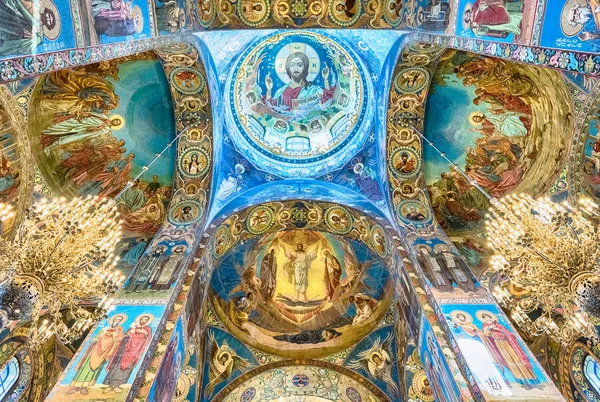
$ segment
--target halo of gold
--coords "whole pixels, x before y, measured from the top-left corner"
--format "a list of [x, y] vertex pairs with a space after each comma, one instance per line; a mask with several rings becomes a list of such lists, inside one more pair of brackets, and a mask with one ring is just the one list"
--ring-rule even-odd
[[43, 29], [43, 33], [46, 38], [52, 41], [56, 40], [59, 37], [61, 25], [60, 14], [56, 6], [52, 0], [40, 0], [39, 7], [40, 5], [40, 11], [46, 8], [50, 9], [54, 13], [55, 23], [54, 28], [50, 29], [45, 26], [46, 25], [41, 24]]
[[141, 313], [134, 321], [135, 325], [139, 325], [139, 323], [142, 317], [146, 316], [150, 318], [149, 319], [145, 325], [146, 325], [152, 322], [154, 319], [155, 318], [153, 314], [147, 313]]
[[133, 9], [131, 15], [135, 25], [137, 33], [141, 33], [144, 27], [143, 18], [143, 14], [141, 9], [139, 5], [136, 5]]
[[125, 125], [125, 118], [118, 114], [114, 114], [114, 115], [109, 116], [109, 121], [111, 121], [111, 122], [115, 119], [120, 119], [121, 123], [119, 125], [111, 126], [112, 131], [116, 131], [122, 129]]
[[[428, 380], [424, 370], [419, 370], [415, 375], [412, 382], [413, 386], [413, 390], [417, 395], [423, 402], [434, 402], [434, 397], [431, 391], [430, 386], [424, 382]], [[429, 393], [426, 393], [426, 391], [429, 387]]]
[[123, 313], [119, 313], [114, 315], [109, 318], [108, 317], [108, 322], [112, 327], [112, 322], [118, 317], [123, 317], [122, 323], [128, 320], [128, 318], [127, 314]]
[[487, 321], [481, 316], [486, 315], [487, 315], [491, 316], [494, 321], [498, 321], [498, 316], [495, 314], [487, 310], [480, 310], [476, 312], [475, 315], [480, 322], [484, 323]]
[[474, 121], [474, 117], [478, 116], [483, 118], [485, 116], [483, 112], [477, 111], [475, 111], [470, 114], [468, 119], [470, 124], [473, 126], [479, 125], [482, 123], [478, 123]]
[[569, 10], [576, 5], [588, 7], [585, 0], [567, 0], [565, 3], [561, 12], [560, 21], [560, 25], [562, 33], [567, 37], [571, 37], [576, 35], [583, 30], [583, 24], [578, 24], [574, 26], [568, 22], [568, 18]]
[[[472, 323], [473, 319], [472, 315], [462, 310], [455, 310], [450, 313], [450, 316], [453, 322], [457, 324]], [[467, 319], [466, 321], [462, 321], [457, 318], [458, 314], [463, 314]]]
[[[290, 83], [291, 79], [287, 74], [285, 67], [286, 62], [289, 55], [299, 51], [305, 54], [309, 61], [309, 66], [307, 78], [308, 81], [314, 81], [321, 72], [321, 60], [319, 55], [311, 45], [301, 42], [294, 42], [282, 47], [277, 54], [275, 59], [276, 73], [281, 81], [286, 85]], [[314, 66], [310, 66], [312, 62]]]

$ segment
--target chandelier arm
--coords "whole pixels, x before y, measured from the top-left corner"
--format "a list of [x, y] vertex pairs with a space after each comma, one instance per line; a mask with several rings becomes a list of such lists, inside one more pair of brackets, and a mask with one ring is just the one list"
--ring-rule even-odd
[[65, 231], [59, 240], [55, 245], [40, 270], [44, 270], [50, 262], [52, 258], [53, 255], [60, 245], [64, 242], [66, 238], [69, 233], [68, 231]]
[[566, 225], [569, 229], [573, 236], [576, 240], [579, 245], [583, 244], [582, 243], [580, 238], [576, 232], [571, 225], [567, 221]]
[[541, 258], [545, 261], [563, 270], [564, 271], [569, 271], [569, 268], [562, 265], [556, 262], [551, 260], [532, 246], [525, 246], [536, 255]]

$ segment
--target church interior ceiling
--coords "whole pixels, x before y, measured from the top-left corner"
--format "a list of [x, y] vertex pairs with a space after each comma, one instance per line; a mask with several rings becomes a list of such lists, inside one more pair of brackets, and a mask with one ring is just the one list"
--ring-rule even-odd
[[[551, 380], [530, 383], [518, 376], [551, 377], [570, 402], [600, 400], [600, 391], [589, 381], [589, 367], [600, 367], [600, 350], [585, 338], [568, 347], [528, 338], [514, 340], [511, 351], [530, 345], [540, 364], [527, 352], [515, 369], [497, 363], [507, 355], [491, 352], [480, 337], [491, 321], [510, 333], [512, 324], [486, 294], [500, 281], [488, 262], [491, 254], [482, 224], [490, 202], [472, 183], [494, 197], [522, 193], [574, 201], [583, 194], [600, 200], [600, 81], [581, 72], [600, 72], [600, 59], [570, 51], [598, 51], [588, 20], [569, 23], [568, 11], [585, 1], [506, 1], [500, 17], [475, 13], [476, 2], [464, 0], [200, 0], [121, 0], [122, 24], [112, 23], [115, 10], [107, 0], [40, 0], [43, 10], [33, 9], [26, 0], [3, 0], [0, 21], [9, 21], [14, 34], [31, 25], [34, 12], [41, 12], [42, 25], [32, 36], [9, 43], [0, 29], [0, 81], [12, 81], [0, 86], [0, 201], [16, 206], [15, 220], [1, 222], [0, 235], [9, 236], [27, 206], [43, 197], [116, 196], [123, 223], [119, 268], [128, 278], [109, 315], [72, 349], [51, 341], [34, 354], [21, 349], [18, 330], [0, 345], [0, 359], [20, 358], [24, 372], [47, 378], [43, 384], [17, 386], [12, 396], [53, 400], [124, 400], [225, 401], [340, 401], [455, 400], [472, 394], [487, 400], [551, 400]], [[426, 265], [453, 258], [466, 275], [434, 286], [435, 274]], [[453, 49], [440, 46], [415, 42], [415, 33], [455, 34]], [[417, 128], [467, 174], [468, 180], [415, 133]], [[460, 368], [478, 359], [494, 369], [475, 373]], [[499, 384], [479, 386], [485, 375]], [[147, 165], [173, 140], [156, 164]], [[97, 349], [112, 336], [111, 349]], [[445, 332], [459, 341], [440, 341]], [[413, 267], [424, 265], [421, 277]]]
[[[257, 187], [285, 179], [315, 179], [337, 185], [341, 196], [349, 199], [342, 186], [385, 211], [385, 191], [376, 179], [381, 175], [381, 155], [378, 151], [381, 141], [375, 132], [375, 113], [374, 96], [388, 51], [400, 37], [396, 34], [381, 36], [368, 31], [358, 31], [350, 35], [346, 33], [317, 31], [302, 34], [290, 33], [243, 31], [241, 33], [223, 32], [207, 32], [196, 35], [208, 46], [213, 58], [225, 107], [223, 130], [216, 134], [222, 136], [220, 157], [223, 162], [215, 175], [216, 191], [210, 215], [214, 216], [226, 204], [249, 190], [254, 194]], [[286, 71], [285, 64], [290, 55], [298, 51], [307, 53], [307, 72], [300, 72], [312, 86], [296, 97], [306, 99], [296, 107], [292, 105], [293, 100], [284, 92], [291, 80], [291, 71]], [[311, 107], [319, 104], [324, 105], [311, 113]], [[223, 42], [230, 44], [224, 48], [216, 45]]]
[[[298, 395], [298, 386], [307, 395], [335, 400], [353, 400], [356, 386], [344, 376], [362, 376], [361, 383], [372, 390], [357, 393], [368, 400], [368, 394], [380, 395], [379, 400], [395, 400], [400, 394], [396, 354], [399, 337], [393, 310], [389, 309], [392, 296], [390, 267], [392, 250], [386, 230], [372, 219], [354, 210], [330, 203], [301, 201], [271, 202], [248, 208], [222, 221], [215, 230], [211, 249], [215, 262], [204, 302], [204, 320], [206, 324], [204, 338], [203, 397], [207, 400], [228, 400], [233, 395], [245, 395], [252, 400], [270, 400]], [[255, 374], [261, 377], [268, 375], [271, 390], [256, 387]], [[296, 368], [298, 360], [308, 367], [300, 371]], [[282, 368], [268, 370], [269, 364]]]

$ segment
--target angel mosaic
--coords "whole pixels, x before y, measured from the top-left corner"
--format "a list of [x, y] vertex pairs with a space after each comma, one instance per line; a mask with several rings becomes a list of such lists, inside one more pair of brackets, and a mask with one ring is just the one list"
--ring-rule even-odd
[[367, 372], [376, 379], [385, 383], [392, 393], [398, 394], [399, 390], [395, 380], [393, 379], [392, 375], [393, 359], [389, 356], [393, 355], [392, 345], [393, 339], [393, 334], [391, 331], [386, 338], [382, 341], [381, 337], [377, 337], [370, 348], [362, 352], [358, 353], [356, 357], [348, 362], [348, 367], [355, 370], [363, 370]]
[[207, 398], [211, 397], [216, 386], [220, 383], [230, 378], [234, 372], [245, 372], [249, 366], [250, 362], [238, 355], [228, 344], [225, 340], [219, 345], [213, 333], [210, 333], [209, 338], [208, 352], [209, 362], [209, 382], [205, 388], [204, 393]]

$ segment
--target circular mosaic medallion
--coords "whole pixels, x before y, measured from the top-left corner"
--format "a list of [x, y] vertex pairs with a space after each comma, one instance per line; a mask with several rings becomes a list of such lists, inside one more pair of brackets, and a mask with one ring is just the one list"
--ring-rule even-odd
[[421, 165], [421, 159], [416, 153], [413, 148], [405, 147], [400, 147], [392, 150], [389, 160], [389, 167], [395, 175], [403, 179], [411, 177], [419, 173]]
[[270, 0], [243, 0], [237, 3], [237, 14], [241, 21], [247, 25], [254, 27], [261, 25], [270, 17]]
[[401, 93], [416, 93], [424, 89], [430, 83], [430, 73], [426, 68], [415, 66], [400, 71], [394, 78], [394, 86], [397, 91]]
[[404, 200], [398, 204], [396, 212], [401, 219], [406, 222], [413, 223], [417, 223], [421, 222], [424, 223], [428, 222], [431, 218], [431, 213], [429, 209], [421, 202], [416, 200]]
[[298, 18], [304, 17], [308, 10], [308, 4], [307, 0], [294, 0], [291, 2], [291, 6], [289, 11], [293, 17]]
[[404, 9], [402, 0], [387, 0], [384, 6], [384, 20], [393, 28], [398, 27], [401, 23], [404, 17], [405, 7]]
[[191, 224], [196, 222], [202, 217], [204, 213], [204, 209], [201, 203], [195, 200], [187, 200], [177, 204], [171, 208], [168, 214], [168, 221], [175, 225], [186, 224]]
[[380, 257], [385, 258], [388, 253], [388, 249], [386, 237], [383, 227], [379, 225], [374, 225], [371, 229], [370, 236], [371, 244], [373, 248], [377, 253]]
[[351, 215], [348, 210], [342, 207], [338, 206], [334, 206], [327, 209], [325, 213], [325, 223], [327, 227], [335, 233], [340, 234], [345, 234], [350, 233], [353, 227], [353, 219]]
[[221, 258], [225, 253], [227, 251], [230, 239], [230, 234], [229, 227], [225, 225], [221, 225], [216, 229], [213, 245], [213, 255], [215, 259]]
[[300, 373], [302, 374], [297, 374], [293, 376], [292, 380], [291, 380], [293, 385], [297, 387], [303, 388], [308, 386], [310, 382], [309, 377], [305, 374]]
[[253, 400], [256, 395], [256, 390], [254, 387], [250, 387], [243, 391], [243, 392], [240, 398], [240, 402], [249, 402]]
[[340, 26], [347, 27], [357, 22], [361, 16], [362, 12], [362, 0], [346, 1], [348, 0], [333, 0], [329, 2], [329, 16], [334, 23]]
[[199, 22], [202, 28], [209, 28], [213, 23], [216, 17], [216, 7], [215, 0], [199, 0], [198, 2]]
[[362, 402], [362, 398], [359, 392], [356, 388], [352, 387], [348, 387], [346, 390], [346, 395], [350, 400], [352, 402]]
[[414, 375], [412, 383], [412, 387], [416, 395], [424, 402], [433, 402], [434, 398], [433, 393], [430, 386], [424, 370], [420, 370]]
[[286, 32], [273, 34], [245, 52], [231, 75], [229, 89], [226, 93], [227, 111], [226, 119], [233, 142], [246, 157], [265, 170], [286, 177], [302, 177], [323, 175], [340, 166], [359, 150], [367, 138], [374, 111], [373, 98], [368, 96], [371, 91], [372, 84], [359, 59], [343, 46], [324, 35], [311, 32]]
[[267, 206], [259, 206], [251, 210], [246, 219], [246, 226], [248, 231], [252, 234], [256, 235], [265, 233], [274, 223], [274, 213], [273, 209]]
[[177, 389], [176, 396], [174, 395], [172, 402], [183, 402], [185, 401], [191, 387], [191, 383], [190, 378], [186, 375], [179, 375], [177, 383]]
[[174, 85], [177, 90], [185, 94], [191, 95], [192, 94], [196, 94], [204, 89], [206, 83], [203, 75], [193, 68], [185, 67], [178, 67], [173, 69], [169, 75], [170, 80]]
[[207, 173], [210, 167], [210, 157], [204, 149], [196, 147], [192, 147], [187, 149], [179, 158], [178, 163], [179, 170], [182, 175], [187, 178], [198, 178]]

